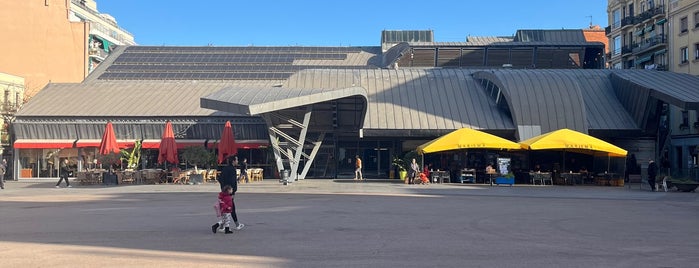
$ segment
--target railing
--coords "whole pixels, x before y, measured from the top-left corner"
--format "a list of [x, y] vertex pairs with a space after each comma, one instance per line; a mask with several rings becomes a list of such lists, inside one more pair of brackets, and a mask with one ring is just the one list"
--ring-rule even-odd
[[[82, 7], [82, 9], [100, 18], [102, 18], [102, 14], [87, 7], [83, 2], [84, 1], [76, 0], [71, 0], [72, 3], [78, 6]], [[102, 20], [105, 21], [111, 25], [122, 31], [127, 35], [133, 36], [134, 35], [120, 27], [115, 23], [109, 20], [105, 19]], [[117, 37], [111, 36], [121, 41], [128, 40], [125, 38], [121, 37]], [[105, 33], [109, 33], [111, 31], [104, 31]], [[90, 24], [96, 24], [96, 22], [94, 22]], [[105, 26], [99, 25], [103, 28]]]
[[648, 10], [636, 16], [636, 20], [637, 22], [641, 22], [651, 18], [657, 15], [664, 14], [664, 7], [665, 6], [661, 5], [654, 8]]
[[626, 26], [633, 25], [636, 23], [636, 17], [633, 16], [629, 16], [621, 20], [621, 26], [622, 28]]
[[622, 47], [621, 52], [622, 56], [624, 54], [629, 54], [633, 52], [633, 48], [635, 45], [636, 44], [632, 44], [630, 45], [629, 45]]
[[101, 58], [102, 60], [106, 58], [109, 54], [102, 49], [100, 48], [90, 48], [88, 52], [88, 55], [91, 56]]
[[666, 39], [665, 35], [658, 35], [653, 37], [645, 39], [641, 42], [637, 45], [639, 46], [633, 48], [633, 53], [640, 53], [654, 46], [666, 43]]

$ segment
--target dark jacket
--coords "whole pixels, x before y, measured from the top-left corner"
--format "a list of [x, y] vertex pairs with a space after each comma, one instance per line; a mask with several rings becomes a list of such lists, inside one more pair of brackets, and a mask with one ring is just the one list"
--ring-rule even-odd
[[658, 167], [656, 163], [654, 162], [650, 162], [648, 168], [648, 176], [651, 178], [655, 178], [657, 175], [657, 171]]
[[71, 170], [67, 163], [63, 162], [61, 162], [60, 165], [59, 173], [59, 177], [63, 178], [67, 178], [70, 176]]
[[233, 193], [235, 194], [237, 190], [237, 172], [235, 167], [231, 165], [227, 165], [222, 167], [221, 172], [219, 179], [219, 183], [220, 182], [222, 186], [225, 185], [230, 185], [233, 189]]
[[221, 211], [221, 213], [232, 213], [233, 202], [232, 198], [231, 194], [230, 196], [227, 192], [220, 192], [218, 198]]

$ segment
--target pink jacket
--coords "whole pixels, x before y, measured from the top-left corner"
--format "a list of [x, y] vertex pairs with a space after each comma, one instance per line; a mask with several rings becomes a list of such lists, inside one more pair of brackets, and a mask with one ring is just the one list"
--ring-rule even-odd
[[232, 196], [230, 195], [226, 192], [220, 192], [218, 197], [220, 206], [221, 213], [232, 213], [233, 201]]

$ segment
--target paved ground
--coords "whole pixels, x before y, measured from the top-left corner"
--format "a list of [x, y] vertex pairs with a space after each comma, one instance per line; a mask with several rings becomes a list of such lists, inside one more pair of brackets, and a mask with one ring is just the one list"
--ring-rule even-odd
[[241, 186], [237, 199], [239, 218], [249, 226], [233, 235], [211, 234], [210, 227], [214, 220], [212, 206], [218, 189], [216, 185], [155, 185], [96, 187], [52, 188], [54, 181], [7, 182], [7, 190], [0, 190], [0, 267], [311, 267], [697, 267], [699, 262], [699, 193], [656, 193], [625, 188], [588, 186], [583, 187], [535, 186], [498, 187], [451, 184], [422, 186], [380, 182], [356, 183], [349, 181], [308, 180], [284, 186], [270, 180]]

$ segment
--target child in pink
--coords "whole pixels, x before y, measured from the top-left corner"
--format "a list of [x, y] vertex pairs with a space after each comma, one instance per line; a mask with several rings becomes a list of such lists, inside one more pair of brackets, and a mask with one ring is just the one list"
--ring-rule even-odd
[[219, 194], [218, 199], [220, 212], [221, 216], [219, 222], [213, 225], [212, 226], [212, 232], [216, 233], [218, 228], [222, 226], [225, 230], [226, 234], [234, 233], [230, 229], [230, 224], [232, 219], [231, 214], [233, 210], [233, 201], [232, 197], [233, 191], [231, 185], [225, 185], [222, 190]]

